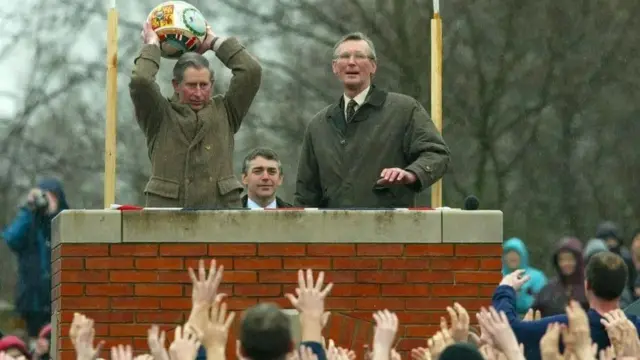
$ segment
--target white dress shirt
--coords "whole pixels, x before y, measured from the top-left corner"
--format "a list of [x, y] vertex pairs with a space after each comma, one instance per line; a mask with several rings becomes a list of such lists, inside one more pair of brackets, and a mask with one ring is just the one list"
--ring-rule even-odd
[[[355, 101], [357, 105], [356, 104], [354, 111], [355, 109], [356, 113], [359, 108], [365, 101], [370, 88], [370, 86], [369, 86], [353, 98]], [[346, 120], [347, 118], [347, 109], [349, 102], [353, 99], [349, 98], [346, 94], [343, 95], [344, 99], [344, 114]]]
[[[254, 201], [249, 198], [247, 198], [247, 207], [250, 209], [262, 209], [263, 207], [256, 203]], [[274, 209], [277, 208], [276, 198], [267, 206], [263, 208]]]

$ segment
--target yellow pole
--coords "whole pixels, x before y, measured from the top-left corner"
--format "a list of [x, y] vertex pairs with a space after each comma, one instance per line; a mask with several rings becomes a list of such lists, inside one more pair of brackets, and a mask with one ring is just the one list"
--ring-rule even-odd
[[108, 208], [115, 203], [116, 171], [116, 148], [117, 144], [116, 140], [117, 118], [117, 59], [118, 35], [117, 31], [118, 25], [118, 16], [115, 0], [109, 0], [110, 4], [107, 17], [107, 42], [106, 77], [106, 117], [105, 140], [105, 160], [104, 183], [104, 207]]
[[[442, 133], [442, 60], [443, 55], [442, 20], [440, 16], [439, 5], [439, 0], [434, 0], [434, 15], [431, 21], [431, 115], [434, 123], [439, 132]], [[442, 180], [439, 180], [431, 186], [431, 207], [434, 208], [442, 207]]]

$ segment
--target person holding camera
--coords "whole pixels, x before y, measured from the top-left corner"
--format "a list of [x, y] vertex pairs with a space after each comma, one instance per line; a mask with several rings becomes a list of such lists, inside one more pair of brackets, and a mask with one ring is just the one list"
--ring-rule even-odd
[[34, 339], [38, 336], [40, 329], [51, 321], [51, 221], [61, 211], [69, 208], [61, 182], [55, 179], [45, 179], [39, 183], [37, 187], [29, 191], [26, 201], [19, 209], [17, 216], [0, 234], [11, 250], [16, 254], [18, 262], [18, 276], [15, 305], [15, 310], [25, 323], [29, 337]]

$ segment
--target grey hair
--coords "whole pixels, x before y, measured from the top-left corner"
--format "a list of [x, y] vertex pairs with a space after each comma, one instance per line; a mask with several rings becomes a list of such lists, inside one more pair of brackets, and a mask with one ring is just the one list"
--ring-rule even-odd
[[361, 40], [366, 42], [370, 50], [370, 56], [372, 60], [377, 61], [377, 57], [375, 47], [372, 40], [362, 32], [353, 32], [343, 36], [334, 46], [333, 51], [333, 57], [336, 58], [337, 56], [336, 52], [339, 46], [343, 43], [347, 41], [357, 41]]
[[205, 68], [210, 71], [211, 76], [210, 80], [213, 81], [214, 73], [212, 69], [210, 69], [210, 64], [208, 60], [202, 55], [194, 52], [187, 52], [180, 56], [173, 68], [173, 77], [175, 81], [179, 83], [183, 81], [185, 72], [188, 68], [192, 68], [199, 69]]
[[254, 149], [248, 153], [243, 162], [242, 173], [246, 175], [249, 172], [250, 162], [258, 157], [261, 157], [272, 161], [276, 161], [278, 165], [279, 171], [282, 176], [283, 170], [281, 162], [278, 155], [274, 150], [267, 148], [262, 147]]

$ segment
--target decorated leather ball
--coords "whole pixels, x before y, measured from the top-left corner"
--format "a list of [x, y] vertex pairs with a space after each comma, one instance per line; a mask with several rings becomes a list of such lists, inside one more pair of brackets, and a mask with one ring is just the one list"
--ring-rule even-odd
[[162, 58], [177, 59], [184, 53], [194, 51], [199, 47], [206, 37], [207, 27], [207, 23], [201, 12], [195, 6], [183, 1], [167, 1], [155, 7], [148, 16], [148, 21], [153, 29], [159, 37]]

